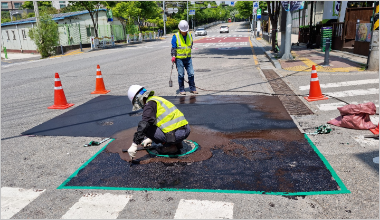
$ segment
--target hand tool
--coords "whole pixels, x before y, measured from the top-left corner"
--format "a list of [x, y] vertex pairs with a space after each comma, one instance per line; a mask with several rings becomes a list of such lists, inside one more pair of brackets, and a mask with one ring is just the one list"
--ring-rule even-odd
[[174, 63], [172, 63], [171, 74], [170, 73], [169, 87], [172, 87], [172, 83], [173, 85], [171, 77], [174, 65]]
[[106, 141], [110, 139], [111, 138], [106, 138], [101, 141], [100, 142], [92, 141], [88, 144], [85, 144], [84, 147], [93, 146], [97, 146]]

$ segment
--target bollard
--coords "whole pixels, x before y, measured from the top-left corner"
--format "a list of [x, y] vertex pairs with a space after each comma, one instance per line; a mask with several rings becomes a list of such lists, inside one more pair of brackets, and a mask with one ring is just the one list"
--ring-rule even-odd
[[328, 37], [326, 40], [325, 53], [324, 64], [325, 66], [329, 66], [329, 56], [330, 44], [330, 40]]
[[4, 48], [3, 51], [4, 49], [5, 58], [8, 59], [6, 47], [2, 47]]
[[80, 46], [81, 52], [83, 51], [82, 48], [82, 42], [80, 42]]
[[61, 46], [61, 51], [62, 55], [64, 55], [63, 50], [62, 44]]

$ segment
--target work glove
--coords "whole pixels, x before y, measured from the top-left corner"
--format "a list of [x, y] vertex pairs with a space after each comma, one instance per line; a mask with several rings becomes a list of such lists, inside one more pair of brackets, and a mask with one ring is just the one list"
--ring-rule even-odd
[[152, 145], [150, 144], [152, 144], [152, 140], [149, 138], [146, 139], [140, 144], [145, 147]]
[[171, 60], [172, 62], [173, 63], [174, 63], [176, 58], [173, 56]]
[[136, 156], [137, 148], [137, 144], [133, 143], [132, 144], [131, 146], [128, 150], [128, 152], [131, 158], [135, 157]]

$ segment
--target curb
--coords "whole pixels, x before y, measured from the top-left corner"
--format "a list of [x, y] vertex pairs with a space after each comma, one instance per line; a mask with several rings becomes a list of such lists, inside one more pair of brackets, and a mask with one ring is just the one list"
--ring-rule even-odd
[[278, 60], [274, 58], [270, 51], [265, 51], [265, 54], [267, 57], [275, 67], [277, 69], [283, 69], [281, 65]]

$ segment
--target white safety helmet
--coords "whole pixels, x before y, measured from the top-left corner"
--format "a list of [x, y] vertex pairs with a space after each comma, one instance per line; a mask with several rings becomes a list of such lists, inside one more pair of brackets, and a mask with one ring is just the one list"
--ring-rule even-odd
[[134, 85], [130, 86], [130, 87], [128, 91], [128, 97], [129, 99], [132, 103], [133, 105], [133, 100], [136, 95], [143, 87], [139, 85]]
[[185, 20], [181, 20], [178, 25], [179, 30], [181, 30], [183, 32], [187, 32], [189, 30], [189, 26], [187, 21]]
[[131, 102], [133, 106], [132, 109], [132, 111], [136, 111], [144, 107], [143, 99], [145, 98], [149, 98], [147, 97], [150, 96], [154, 95], [154, 91], [148, 91], [143, 87], [139, 85], [131, 85], [128, 91], [128, 97]]

